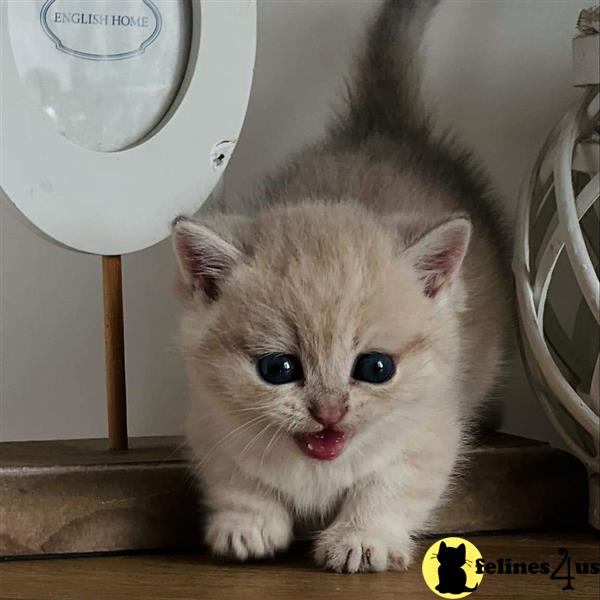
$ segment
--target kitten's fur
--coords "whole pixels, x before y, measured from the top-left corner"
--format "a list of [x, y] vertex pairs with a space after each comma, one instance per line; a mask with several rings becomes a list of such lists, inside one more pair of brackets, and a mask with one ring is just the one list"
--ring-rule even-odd
[[[406, 567], [412, 558], [412, 537], [425, 528], [446, 487], [472, 427], [498, 377], [510, 314], [510, 288], [505, 237], [491, 206], [487, 187], [465, 153], [431, 134], [429, 119], [419, 108], [419, 80], [416, 62], [421, 33], [436, 2], [425, 0], [388, 0], [370, 30], [366, 51], [349, 92], [348, 110], [337, 120], [325, 141], [299, 154], [257, 192], [249, 215], [222, 214], [204, 219], [201, 225], [183, 218], [174, 225], [174, 240], [181, 267], [179, 287], [183, 305], [181, 330], [190, 394], [187, 436], [209, 514], [205, 539], [214, 552], [240, 559], [269, 556], [290, 544], [295, 523], [315, 518], [323, 523], [315, 542], [315, 559], [322, 567], [352, 572]], [[348, 412], [337, 428], [354, 434], [345, 452], [334, 461], [318, 461], [302, 454], [291, 434], [321, 430], [308, 411], [309, 403], [324, 407], [348, 406]], [[275, 387], [259, 379], [256, 357], [275, 351], [299, 356], [306, 374], [304, 381]], [[373, 349], [394, 355], [398, 369], [393, 379], [381, 386], [353, 381], [350, 375], [356, 356]]]

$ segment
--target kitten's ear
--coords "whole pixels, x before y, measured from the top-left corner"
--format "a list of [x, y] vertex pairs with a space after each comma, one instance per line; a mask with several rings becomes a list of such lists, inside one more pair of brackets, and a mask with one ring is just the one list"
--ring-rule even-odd
[[233, 245], [211, 229], [201, 225], [191, 220], [180, 218], [173, 223], [173, 241], [183, 283], [191, 295], [201, 291], [206, 301], [211, 302], [215, 301], [219, 296], [221, 283], [241, 257], [240, 251]]
[[461, 556], [464, 558], [466, 557], [466, 547], [464, 543], [461, 543], [457, 548]]
[[444, 541], [441, 541], [439, 550], [441, 551], [446, 550], [447, 547]]
[[442, 289], [450, 286], [460, 269], [467, 250], [471, 234], [471, 225], [468, 219], [460, 217], [439, 225], [424, 235], [405, 250], [405, 254], [417, 271], [424, 284], [425, 295], [434, 299]]

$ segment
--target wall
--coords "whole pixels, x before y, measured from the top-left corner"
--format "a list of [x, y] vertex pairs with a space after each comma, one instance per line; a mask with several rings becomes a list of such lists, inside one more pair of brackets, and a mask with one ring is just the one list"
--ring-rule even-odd
[[[578, 94], [570, 85], [570, 39], [578, 13], [591, 0], [479, 1], [450, 0], [440, 8], [426, 38], [426, 97], [437, 107], [441, 124], [450, 126], [472, 147], [488, 169], [510, 215], [514, 211], [518, 188], [549, 128]], [[0, 209], [0, 441], [105, 436], [105, 423], [100, 259], [53, 246], [30, 231], [4, 197]], [[259, 1], [259, 42], [255, 82], [246, 124], [223, 184], [226, 193], [240, 194], [286, 153], [320, 134], [359, 38], [362, 25], [377, 5], [376, 1]], [[125, 257], [124, 264], [129, 424], [132, 435], [170, 434], [180, 432], [184, 409], [184, 382], [175, 346], [176, 306], [170, 291], [174, 263], [167, 240], [154, 248]], [[506, 395], [506, 429], [547, 439], [553, 435], [529, 390], [517, 360]]]

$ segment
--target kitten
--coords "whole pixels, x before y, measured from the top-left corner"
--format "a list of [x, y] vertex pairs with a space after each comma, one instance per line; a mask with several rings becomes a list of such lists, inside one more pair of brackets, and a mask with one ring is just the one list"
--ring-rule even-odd
[[421, 35], [435, 2], [427, 0], [387, 0], [373, 25], [349, 95], [347, 111], [337, 119], [325, 141], [301, 153], [263, 184], [242, 214], [222, 213], [197, 222], [180, 218], [174, 225], [174, 243], [180, 266], [179, 291], [182, 302], [181, 337], [189, 385], [187, 437], [208, 512], [206, 542], [216, 554], [242, 559], [267, 557], [291, 544], [295, 526], [316, 520], [322, 524], [315, 540], [315, 560], [324, 568], [349, 572], [407, 568], [413, 554], [413, 537], [428, 526], [475, 422], [480, 416], [499, 374], [511, 313], [507, 242], [485, 184], [465, 153], [432, 135], [428, 116], [419, 109], [419, 74], [416, 65]]

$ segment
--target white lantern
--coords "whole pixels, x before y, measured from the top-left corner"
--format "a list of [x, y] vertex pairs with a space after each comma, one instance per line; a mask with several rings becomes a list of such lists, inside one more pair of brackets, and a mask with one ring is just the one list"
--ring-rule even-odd
[[545, 142], [528, 184], [523, 190], [518, 216], [513, 267], [516, 280], [518, 307], [523, 355], [531, 380], [548, 417], [561, 436], [568, 450], [581, 459], [589, 473], [590, 497], [590, 523], [600, 529], [600, 395], [599, 391], [600, 369], [599, 347], [600, 287], [598, 276], [600, 223], [600, 141], [598, 125], [600, 100], [599, 89], [599, 36], [596, 28], [595, 33], [574, 39], [575, 84], [586, 88], [579, 102], [559, 123]]

